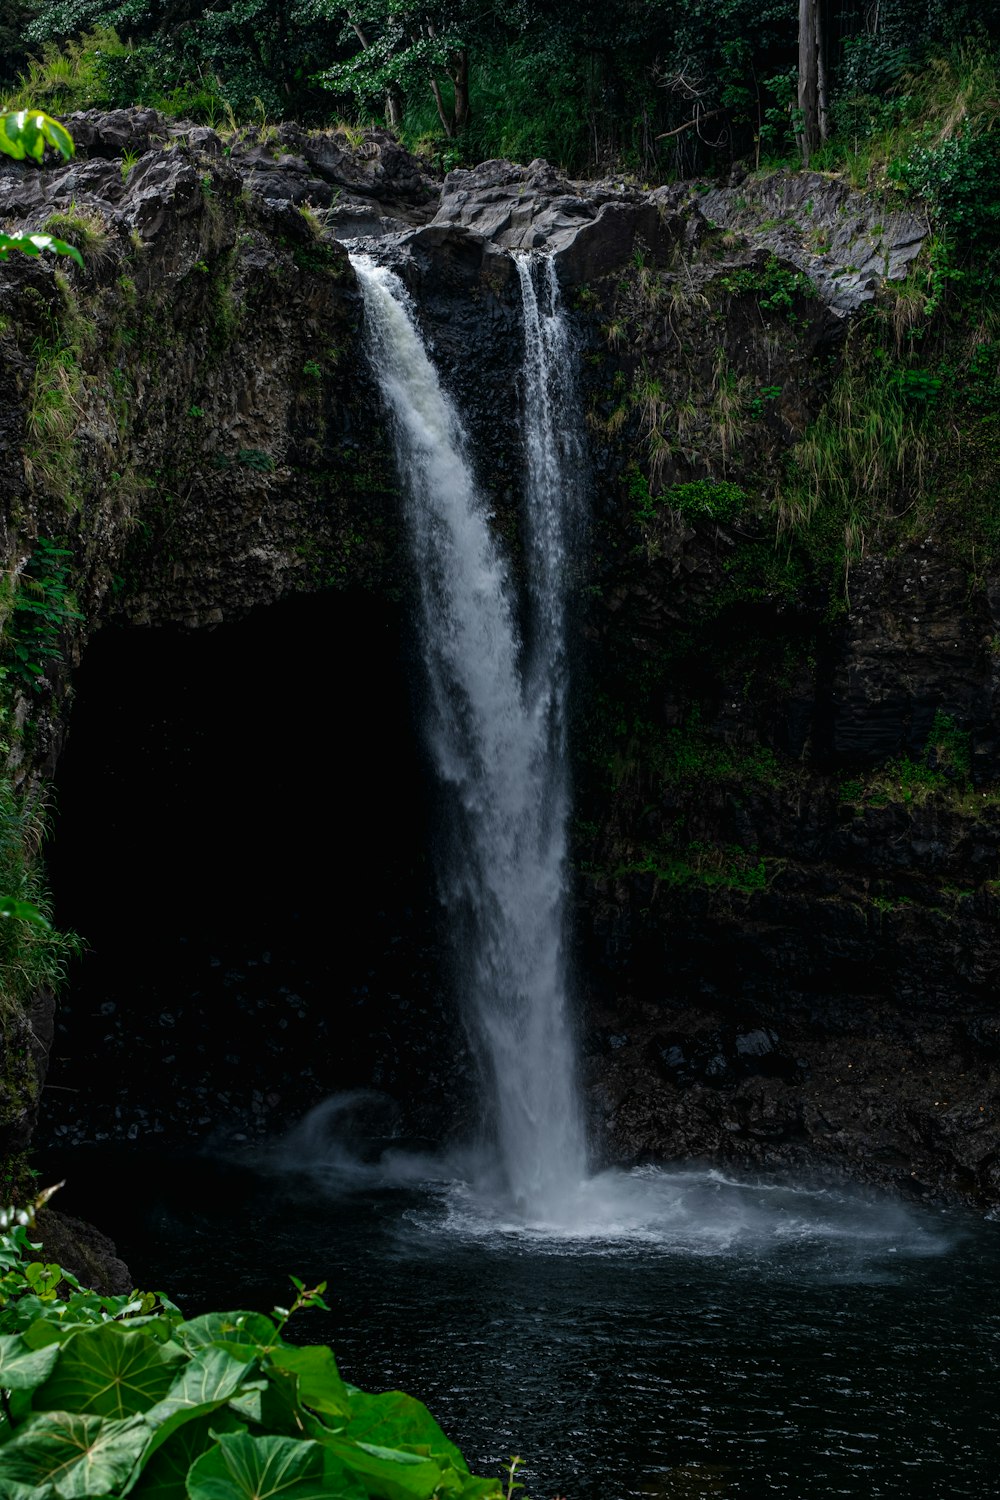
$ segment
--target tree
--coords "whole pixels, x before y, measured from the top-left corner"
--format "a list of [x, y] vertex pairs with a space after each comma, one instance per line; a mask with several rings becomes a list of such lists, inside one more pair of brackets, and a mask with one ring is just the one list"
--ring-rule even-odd
[[381, 104], [390, 126], [401, 123], [406, 92], [416, 87], [430, 88], [443, 131], [450, 138], [467, 129], [472, 117], [469, 84], [469, 49], [477, 30], [478, 14], [472, 5], [459, 0], [358, 0], [350, 5], [331, 3], [324, 12], [343, 21], [342, 40], [353, 39], [361, 47], [352, 57], [327, 69], [318, 80], [326, 87], [341, 93], [351, 93], [362, 107]]

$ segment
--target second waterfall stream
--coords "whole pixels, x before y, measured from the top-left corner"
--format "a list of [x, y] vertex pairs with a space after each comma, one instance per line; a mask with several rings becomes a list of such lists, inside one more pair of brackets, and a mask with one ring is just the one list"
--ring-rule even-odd
[[424, 345], [407, 291], [395, 273], [358, 254], [351, 257], [364, 297], [369, 356], [391, 420], [420, 601], [420, 640], [427, 681], [424, 730], [446, 799], [447, 830], [438, 877], [448, 912], [462, 1007], [487, 1073], [500, 1191], [525, 1222], [557, 1222], [571, 1214], [586, 1172], [586, 1150], [567, 993], [566, 850], [569, 792], [566, 745], [568, 552], [581, 524], [583, 455], [570, 344], [552, 260], [516, 259], [523, 309], [524, 532], [527, 552], [524, 608], [517, 610], [511, 566], [491, 531], [487, 506], [475, 479], [466, 432]]

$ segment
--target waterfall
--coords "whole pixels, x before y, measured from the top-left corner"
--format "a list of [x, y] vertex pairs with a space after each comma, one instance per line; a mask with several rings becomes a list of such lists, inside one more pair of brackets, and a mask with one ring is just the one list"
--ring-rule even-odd
[[569, 800], [566, 766], [566, 661], [567, 552], [577, 518], [582, 446], [574, 414], [572, 365], [552, 261], [538, 262], [539, 297], [531, 262], [518, 259], [525, 324], [524, 386], [526, 583], [524, 640], [518, 630], [513, 574], [490, 529], [487, 507], [474, 479], [465, 432], [421, 339], [405, 288], [392, 272], [357, 254], [352, 259], [364, 296], [369, 353], [392, 423], [420, 601], [422, 650], [428, 686], [425, 731], [447, 801], [449, 830], [439, 879], [449, 915], [463, 1008], [487, 1075], [499, 1162], [510, 1198], [525, 1219], [553, 1218], [574, 1196], [587, 1169], [566, 976], [566, 828]]

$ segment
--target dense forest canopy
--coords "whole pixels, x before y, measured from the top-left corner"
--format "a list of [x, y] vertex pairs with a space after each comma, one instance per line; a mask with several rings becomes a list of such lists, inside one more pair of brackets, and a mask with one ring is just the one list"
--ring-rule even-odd
[[49, 108], [145, 103], [212, 124], [294, 118], [310, 123], [387, 123], [448, 166], [499, 155], [522, 159], [542, 155], [577, 173], [627, 169], [650, 181], [788, 153], [801, 133], [800, 37], [807, 22], [818, 29], [829, 124], [843, 137], [864, 137], [883, 124], [907, 77], [929, 57], [969, 41], [988, 48], [1000, 33], [1000, 17], [990, 0], [883, 0], [871, 6], [848, 0], [514, 0], [501, 6], [486, 0], [169, 0], [6, 0], [0, 10], [0, 65], [8, 88], [30, 83], [33, 102]]

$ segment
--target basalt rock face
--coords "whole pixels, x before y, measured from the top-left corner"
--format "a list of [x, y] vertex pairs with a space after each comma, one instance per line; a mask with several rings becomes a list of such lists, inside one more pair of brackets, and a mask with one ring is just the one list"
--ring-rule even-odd
[[726, 584], [741, 541], [721, 526], [687, 525], [674, 515], [653, 562], [633, 560], [632, 582], [595, 611], [596, 655], [614, 661], [613, 714], [642, 714], [644, 722], [599, 736], [604, 764], [583, 763], [580, 814], [585, 823], [580, 891], [590, 1005], [589, 1048], [593, 1118], [614, 1158], [703, 1157], [744, 1167], [847, 1170], [865, 1180], [989, 1205], [998, 1199], [1000, 1042], [995, 1003], [1000, 971], [1000, 838], [992, 585], [975, 586], [947, 549], [928, 538], [861, 561], [851, 574], [849, 608], [832, 620], [744, 593], [712, 619], [703, 603]]
[[[5, 562], [15, 579], [43, 536], [69, 548], [76, 606], [39, 680], [20, 685], [12, 773], [26, 787], [52, 776], [64, 740], [75, 669], [100, 626], [214, 628], [298, 594], [337, 595], [337, 649], [364, 650], [344, 622], [385, 607], [385, 651], [404, 652], [409, 580], [390, 442], [363, 352], [361, 302], [342, 240], [356, 239], [402, 274], [467, 422], [483, 485], [506, 545], [518, 550], [520, 308], [511, 250], [553, 252], [578, 340], [592, 460], [590, 556], [578, 565], [577, 923], [591, 1113], [606, 1153], [619, 1159], [701, 1157], [757, 1167], [830, 1167], [983, 1202], [1000, 1200], [997, 888], [1000, 870], [997, 589], [936, 532], [848, 550], [837, 577], [777, 572], [772, 505], [794, 449], [828, 402], [854, 312], [919, 249], [917, 228], [820, 179], [640, 191], [621, 182], [569, 183], [546, 164], [486, 163], [443, 182], [382, 133], [361, 142], [288, 128], [235, 140], [133, 111], [72, 119], [79, 159], [38, 173], [0, 168], [0, 215], [67, 237], [87, 219], [86, 270], [13, 260], [0, 273]], [[475, 1074], [454, 1016], [446, 1012], [429, 910], [388, 911], [376, 983], [272, 984], [266, 963], [218, 965], [201, 995], [94, 1012], [89, 1033], [63, 1029], [55, 1047], [95, 1078], [110, 1054], [118, 1061], [99, 1112], [66, 1091], [57, 1115], [67, 1141], [109, 1134], [203, 1140], [225, 1123], [247, 1137], [267, 1135], [335, 1088], [375, 1083], [405, 1104], [402, 1132], [441, 1134], [455, 1094], [473, 1100]], [[36, 1117], [46, 1041], [43, 1013], [8, 1038], [6, 1149], [23, 1146]], [[282, 725], [261, 729], [261, 759], [270, 766]], [[227, 1004], [231, 1032], [211, 1051]], [[383, 657], [370, 691], [389, 690]]]
[[[0, 547], [8, 580], [5, 609], [27, 593], [19, 581], [42, 537], [71, 559], [68, 576], [52, 586], [53, 617], [41, 639], [15, 607], [4, 622], [9, 654], [20, 641], [26, 660], [6, 681], [12, 779], [29, 798], [52, 776], [65, 739], [75, 671], [95, 631], [110, 622], [136, 629], [213, 627], [294, 594], [399, 594], [397, 490], [386, 435], [360, 346], [360, 303], [345, 250], [292, 203], [284, 154], [301, 140], [274, 143], [273, 171], [255, 159], [239, 170], [212, 131], [175, 129], [150, 110], [72, 119], [79, 158], [38, 172], [8, 162], [0, 173], [0, 212], [6, 220], [82, 242], [87, 268], [15, 257], [0, 270], [0, 361], [5, 393], [0, 429], [5, 506]], [[25, 1146], [37, 1121], [50, 1028], [5, 1011], [0, 1123], [0, 1148], [7, 1156]], [[395, 212], [394, 188], [379, 189], [381, 147], [349, 163], [352, 184]], [[109, 1076], [100, 1056], [106, 1024], [80, 1071], [52, 1100], [88, 1099], [94, 1078]], [[401, 214], [430, 190], [409, 158], [411, 173], [381, 173], [398, 183]], [[132, 1016], [123, 1054], [145, 1053], [143, 1033], [167, 1007], [160, 996], [152, 1015]], [[339, 168], [335, 141], [317, 139], [316, 196]], [[121, 869], [100, 876], [110, 891], [121, 885]], [[132, 1103], [141, 1103], [142, 1081], [131, 1074]]]

